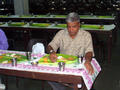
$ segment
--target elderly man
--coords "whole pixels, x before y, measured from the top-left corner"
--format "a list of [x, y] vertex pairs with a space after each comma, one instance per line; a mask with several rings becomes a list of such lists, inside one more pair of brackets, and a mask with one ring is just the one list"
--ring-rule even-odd
[[[92, 39], [90, 33], [86, 31], [80, 29], [80, 19], [78, 14], [73, 12], [69, 14], [68, 15], [66, 19], [67, 25], [67, 29], [63, 30], [61, 30], [57, 33], [53, 39], [49, 44], [47, 48], [47, 50], [50, 55], [50, 59], [52, 62], [56, 62], [57, 58], [56, 52], [59, 47], [60, 49], [60, 53], [65, 54], [79, 56], [84, 56], [86, 60], [84, 64], [89, 73], [89, 74], [93, 74], [94, 72], [93, 68], [91, 64], [91, 61], [94, 53], [93, 48]], [[49, 82], [53, 88], [53, 90], [65, 90], [64, 86], [63, 86], [59, 83], [53, 82]]]
[[0, 31], [0, 49], [3, 50], [7, 50], [8, 49], [8, 45], [7, 38], [5, 34], [1, 28]]

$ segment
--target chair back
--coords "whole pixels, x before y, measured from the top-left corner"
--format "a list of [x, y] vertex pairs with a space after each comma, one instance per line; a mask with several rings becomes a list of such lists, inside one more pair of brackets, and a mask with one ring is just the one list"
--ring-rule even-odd
[[15, 50], [15, 43], [14, 39], [8, 39], [8, 43], [9, 45], [8, 50]]
[[32, 46], [36, 44], [37, 43], [42, 43], [43, 44], [45, 48], [45, 52], [46, 52], [47, 42], [45, 39], [30, 39], [28, 43], [27, 51], [33, 52], [32, 51]]

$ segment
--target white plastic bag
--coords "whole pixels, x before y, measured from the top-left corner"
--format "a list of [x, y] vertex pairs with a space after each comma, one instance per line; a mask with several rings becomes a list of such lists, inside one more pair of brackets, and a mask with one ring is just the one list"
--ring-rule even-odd
[[38, 53], [45, 54], [45, 48], [43, 44], [41, 43], [35, 43], [37, 44], [33, 45], [32, 49], [32, 53], [35, 54], [40, 54]]

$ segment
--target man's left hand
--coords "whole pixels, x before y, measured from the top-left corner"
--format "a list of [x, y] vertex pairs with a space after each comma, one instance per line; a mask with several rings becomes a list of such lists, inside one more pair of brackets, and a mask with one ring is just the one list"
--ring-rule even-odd
[[90, 62], [89, 61], [85, 61], [84, 66], [85, 64], [86, 69], [87, 69], [89, 74], [92, 75], [94, 72], [94, 70]]

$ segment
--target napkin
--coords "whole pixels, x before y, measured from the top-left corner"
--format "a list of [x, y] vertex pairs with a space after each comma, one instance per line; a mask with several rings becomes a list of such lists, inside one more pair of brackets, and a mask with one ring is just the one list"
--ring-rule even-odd
[[40, 54], [38, 53], [42, 54], [45, 54], [45, 48], [43, 44], [41, 43], [35, 43], [37, 44], [33, 45], [32, 49], [32, 53], [35, 54]]

